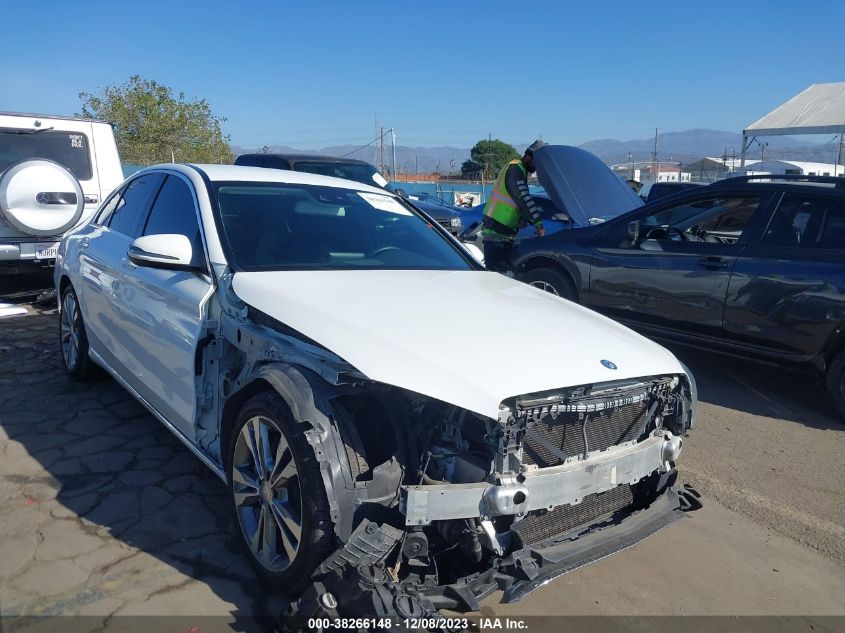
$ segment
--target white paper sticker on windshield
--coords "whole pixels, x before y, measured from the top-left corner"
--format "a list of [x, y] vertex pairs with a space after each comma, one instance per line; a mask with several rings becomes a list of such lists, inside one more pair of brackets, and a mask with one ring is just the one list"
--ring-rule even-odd
[[379, 186], [384, 187], [388, 184], [388, 181], [379, 173], [377, 172], [372, 175], [372, 178]]
[[413, 214], [404, 207], [393, 197], [385, 195], [357, 192], [359, 196], [363, 198], [368, 203], [373, 207], [380, 210], [402, 215], [409, 216]]

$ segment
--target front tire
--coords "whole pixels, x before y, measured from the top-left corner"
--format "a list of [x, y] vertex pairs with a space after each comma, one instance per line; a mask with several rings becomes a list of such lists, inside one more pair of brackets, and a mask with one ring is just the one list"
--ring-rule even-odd
[[89, 356], [89, 346], [84, 322], [82, 316], [78, 298], [72, 286], [68, 285], [61, 294], [61, 309], [59, 323], [59, 346], [65, 370], [74, 381], [85, 381], [91, 379], [95, 372], [95, 368]]
[[230, 497], [237, 524], [251, 563], [261, 578], [275, 589], [290, 597], [298, 596], [310, 582], [310, 575], [329, 553], [334, 541], [327, 497], [316, 456], [305, 438], [302, 426], [294, 420], [280, 396], [274, 392], [264, 392], [250, 398], [241, 409], [228, 444], [227, 472], [229, 479]]
[[516, 274], [516, 279], [532, 286], [573, 302], [577, 302], [577, 296], [574, 285], [567, 276], [550, 267], [542, 267]]

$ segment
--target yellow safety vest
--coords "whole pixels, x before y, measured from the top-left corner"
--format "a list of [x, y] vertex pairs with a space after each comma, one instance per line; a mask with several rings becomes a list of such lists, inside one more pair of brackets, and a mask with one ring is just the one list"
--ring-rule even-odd
[[[505, 184], [505, 179], [507, 171], [511, 165], [518, 165], [524, 175], [528, 174], [521, 160], [514, 159], [501, 171], [496, 182], [493, 187], [490, 197], [485, 205], [484, 216], [496, 221], [493, 227], [484, 227], [482, 234], [496, 234], [511, 237], [515, 236], [519, 226], [519, 211], [518, 206], [507, 191]], [[501, 225], [501, 231], [494, 228], [496, 224]]]

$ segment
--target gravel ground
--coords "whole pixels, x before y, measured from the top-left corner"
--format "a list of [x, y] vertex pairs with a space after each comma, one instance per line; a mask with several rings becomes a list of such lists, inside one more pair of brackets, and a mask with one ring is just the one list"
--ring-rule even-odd
[[[0, 614], [88, 614], [103, 617], [124, 614], [228, 616], [277, 613], [281, 605], [274, 596], [261, 592], [236, 539], [222, 484], [117, 384], [106, 378], [81, 386], [64, 377], [55, 343], [57, 320], [55, 312], [34, 310], [31, 315], [0, 319]], [[705, 494], [705, 508], [631, 549], [564, 577], [517, 605], [502, 606], [488, 599], [484, 612], [518, 614], [752, 614], [789, 613], [845, 615], [845, 516], [842, 491], [845, 430], [812, 378], [804, 374], [789, 374], [679, 349], [678, 353], [697, 375], [702, 403], [699, 425], [685, 445], [681, 473]]]

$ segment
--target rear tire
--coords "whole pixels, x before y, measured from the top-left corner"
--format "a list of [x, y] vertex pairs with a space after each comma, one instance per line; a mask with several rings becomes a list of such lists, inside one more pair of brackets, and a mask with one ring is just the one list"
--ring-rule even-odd
[[826, 383], [828, 390], [832, 397], [839, 416], [845, 418], [845, 350], [841, 350], [830, 365], [826, 377]]
[[262, 392], [250, 398], [241, 409], [228, 442], [227, 469], [230, 497], [236, 524], [251, 563], [263, 581], [287, 597], [297, 597], [311, 582], [310, 575], [330, 552], [334, 543], [334, 535], [327, 497], [317, 459], [303, 432], [303, 427], [293, 419], [282, 398], [275, 392]]
[[89, 380], [96, 374], [96, 369], [89, 356], [89, 346], [84, 322], [82, 316], [78, 298], [72, 286], [68, 285], [62, 293], [60, 305], [61, 309], [59, 323], [59, 350], [61, 354], [65, 370], [72, 380], [80, 382]]
[[577, 296], [574, 285], [570, 279], [564, 274], [553, 268], [547, 267], [542, 267], [523, 272], [516, 275], [516, 279], [539, 289], [546, 291], [573, 302], [577, 302]]

